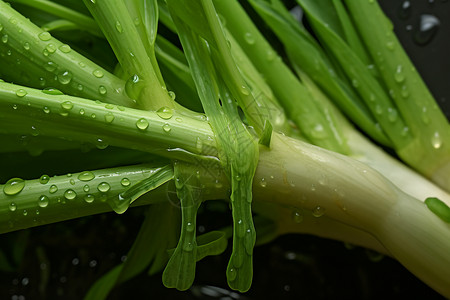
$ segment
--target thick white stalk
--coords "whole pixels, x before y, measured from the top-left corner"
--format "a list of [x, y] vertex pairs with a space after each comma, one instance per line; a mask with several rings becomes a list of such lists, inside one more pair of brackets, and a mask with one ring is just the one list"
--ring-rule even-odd
[[[450, 224], [444, 222], [431, 212], [424, 203], [401, 191], [381, 174], [364, 164], [353, 159], [286, 137], [274, 134], [272, 138], [272, 150], [260, 151], [260, 161], [255, 178], [256, 182], [254, 190], [255, 201], [267, 201], [310, 210], [318, 217], [325, 215], [334, 220], [370, 233], [383, 244], [386, 249], [400, 262], [420, 279], [445, 296], [450, 297]], [[257, 184], [258, 180], [264, 184]]]

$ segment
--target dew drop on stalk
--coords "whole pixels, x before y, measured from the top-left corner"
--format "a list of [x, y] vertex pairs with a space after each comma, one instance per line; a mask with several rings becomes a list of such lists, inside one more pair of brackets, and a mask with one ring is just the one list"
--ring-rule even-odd
[[111, 112], [107, 112], [109, 113], [105, 114], [105, 118], [104, 116], [106, 122], [108, 123], [112, 123], [115, 118], [115, 117]]
[[171, 99], [174, 100], [176, 99], [176, 95], [175, 92], [171, 91], [168, 92], [168, 93]]
[[436, 16], [428, 14], [423, 14], [420, 18], [420, 22], [415, 31], [413, 37], [415, 43], [419, 45], [425, 45], [429, 43], [433, 38], [439, 29], [440, 23], [439, 19]]
[[118, 32], [121, 33], [123, 32], [123, 28], [120, 22], [120, 21], [117, 20], [115, 23], [115, 27]]
[[85, 110], [81, 108], [79, 111], [80, 116], [81, 115], [84, 115], [85, 114]]
[[165, 123], [162, 127], [164, 132], [169, 133], [171, 130], [171, 128], [169, 124], [167, 123]]
[[38, 34], [39, 39], [43, 41], [47, 41], [51, 39], [51, 36], [49, 32], [43, 31], [45, 32], [40, 32], [42, 33]]
[[71, 189], [67, 189], [64, 193], [64, 198], [68, 200], [72, 200], [76, 198], [77, 195], [75, 191]]
[[157, 115], [161, 118], [166, 120], [171, 118], [173, 115], [173, 110], [170, 108], [166, 107], [162, 107], [156, 111]]
[[65, 110], [71, 110], [73, 107], [73, 103], [70, 101], [66, 101], [61, 103], [61, 107]]
[[24, 42], [23, 46], [25, 50], [29, 50], [30, 48], [30, 44], [28, 42]]
[[6, 43], [5, 44], [8, 42], [8, 35], [6, 34], [4, 34], [1, 39], [2, 43]]
[[58, 67], [57, 64], [52, 61], [48, 61], [48, 62], [44, 64], [44, 68], [48, 71], [50, 72], [54, 72], [57, 68]]
[[249, 32], [247, 32], [244, 34], [244, 38], [247, 43], [247, 44], [251, 45], [255, 44], [255, 38], [253, 34]]
[[46, 47], [45, 49], [51, 54], [55, 52], [57, 48], [56, 47], [53, 43], [49, 43]]
[[439, 132], [435, 132], [432, 137], [431, 140], [431, 141], [433, 148], [438, 149], [442, 146], [442, 140], [440, 135]]
[[107, 182], [103, 182], [101, 183], [97, 186], [97, 188], [98, 190], [103, 193], [108, 192], [110, 190], [110, 186]]
[[77, 176], [78, 180], [83, 181], [89, 181], [95, 178], [95, 175], [90, 171], [85, 171], [83, 172], [82, 172]]
[[72, 73], [71, 72], [66, 70], [67, 71], [60, 72], [57, 76], [58, 80], [61, 84], [65, 85], [70, 83], [73, 77]]
[[297, 223], [301, 223], [303, 220], [303, 214], [301, 210], [297, 209], [295, 209], [292, 213], [292, 218], [293, 222]]
[[189, 232], [193, 232], [195, 228], [194, 227], [193, 223], [191, 222], [187, 222], [186, 227], [186, 231]]
[[90, 194], [86, 194], [84, 197], [84, 201], [87, 203], [92, 203], [95, 199], [94, 195]]
[[144, 118], [140, 118], [136, 123], [136, 127], [140, 130], [145, 130], [147, 129], [149, 125], [148, 121]]
[[39, 178], [39, 182], [42, 184], [47, 184], [50, 179], [50, 177], [49, 176], [44, 174], [45, 175], [43, 175]]
[[71, 47], [69, 45], [65, 44], [64, 44], [60, 46], [59, 49], [61, 52], [65, 53], [69, 53], [71, 51]]
[[386, 42], [386, 47], [390, 50], [394, 50], [395, 46], [395, 43], [393, 41], [390, 41]]
[[109, 146], [108, 143], [105, 142], [102, 138], [98, 138], [95, 145], [97, 148], [98, 149], [102, 150], [107, 148]]
[[389, 107], [387, 110], [388, 118], [389, 121], [393, 123], [394, 122], [398, 119], [398, 113], [396, 109], [394, 108]]
[[317, 206], [313, 209], [312, 214], [315, 217], [320, 217], [324, 215], [325, 214], [325, 210], [324, 208], [320, 206]]
[[405, 80], [405, 76], [403, 72], [402, 67], [401, 65], [398, 65], [396, 71], [394, 75], [394, 79], [397, 83], [401, 83]]
[[12, 196], [17, 194], [21, 192], [25, 186], [25, 182], [23, 179], [19, 178], [13, 178], [9, 180], [4, 184], [3, 189], [4, 194]]
[[90, 186], [87, 184], [83, 186], [83, 191], [85, 192], [89, 192], [90, 190]]
[[55, 185], [51, 185], [49, 189], [49, 193], [52, 194], [56, 193], [58, 191], [58, 187]]
[[193, 251], [194, 247], [194, 244], [191, 242], [185, 242], [185, 244], [183, 246], [183, 250], [187, 252], [189, 252]]
[[23, 89], [18, 89], [16, 92], [16, 96], [21, 97], [23, 97], [27, 95], [27, 91]]
[[27, 210], [24, 209], [22, 213], [23, 213], [24, 216], [27, 216], [28, 214]]
[[266, 56], [266, 57], [269, 62], [274, 60], [276, 56], [276, 54], [273, 50], [269, 49], [268, 51], [267, 49]]
[[141, 80], [137, 74], [135, 74], [132, 76], [126, 81], [125, 86], [125, 91], [128, 96], [133, 99], [138, 99], [141, 92], [145, 85], [143, 80]]
[[98, 90], [100, 94], [101, 95], [105, 95], [107, 92], [107, 90], [105, 86], [101, 85], [100, 85]]
[[120, 182], [123, 187], [128, 187], [131, 183], [129, 179], [127, 178], [122, 178]]
[[11, 212], [12, 212], [16, 211], [17, 207], [15, 203], [13, 202], [12, 201], [9, 205], [9, 207], [8, 207]]
[[49, 198], [45, 195], [41, 195], [38, 199], [38, 206], [42, 208], [44, 208], [48, 206], [49, 202]]
[[94, 70], [92, 74], [96, 77], [98, 78], [102, 78], [104, 76], [103, 72], [99, 69], [95, 69], [97, 70]]

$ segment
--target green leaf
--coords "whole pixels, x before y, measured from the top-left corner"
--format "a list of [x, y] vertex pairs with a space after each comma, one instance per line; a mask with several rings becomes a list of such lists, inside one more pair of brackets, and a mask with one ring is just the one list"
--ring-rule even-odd
[[430, 197], [425, 200], [425, 203], [430, 210], [431, 211], [437, 216], [445, 222], [450, 224], [450, 208], [444, 202], [439, 199], [434, 197]]

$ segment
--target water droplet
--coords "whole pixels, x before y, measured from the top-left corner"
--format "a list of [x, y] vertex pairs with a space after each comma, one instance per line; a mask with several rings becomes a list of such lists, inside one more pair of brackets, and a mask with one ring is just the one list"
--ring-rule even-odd
[[99, 138], [97, 139], [95, 144], [96, 148], [101, 150], [105, 149], [109, 146], [108, 143], [107, 143], [101, 138]]
[[129, 179], [128, 178], [124, 178], [120, 180], [122, 181], [120, 182], [123, 187], [128, 187], [131, 183]]
[[120, 22], [120, 21], [117, 20], [115, 23], [115, 27], [118, 32], [121, 33], [123, 32], [123, 28]]
[[106, 122], [108, 123], [112, 123], [115, 118], [115, 117], [111, 112], [107, 112], [109, 113], [105, 114], [105, 118], [104, 116]]
[[262, 186], [263, 188], [267, 186], [267, 180], [266, 182], [265, 178], [261, 178], [260, 184], [261, 188]]
[[26, 41], [23, 45], [23, 46], [25, 50], [29, 50], [30, 48], [30, 44], [27, 42]]
[[167, 123], [165, 123], [162, 127], [164, 132], [169, 133], [171, 130], [171, 128], [169, 124]]
[[193, 251], [194, 247], [194, 244], [191, 242], [186, 242], [183, 246], [183, 250], [187, 252], [189, 252]]
[[395, 46], [395, 43], [393, 41], [390, 41], [386, 42], [386, 47], [390, 50], [394, 50]]
[[13, 202], [12, 201], [9, 205], [9, 210], [12, 212], [16, 211], [17, 207], [15, 203]]
[[171, 118], [173, 115], [173, 110], [167, 107], [161, 107], [161, 108], [156, 111], [158, 112], [156, 112], [159, 117], [166, 120]]
[[68, 200], [72, 200], [76, 198], [77, 195], [75, 191], [71, 189], [67, 189], [64, 193], [64, 197]]
[[269, 49], [268, 51], [267, 49], [266, 56], [266, 57], [269, 62], [274, 60], [276, 56], [276, 54], [273, 50]]
[[85, 111], [82, 107], [79, 111], [80, 116], [81, 115], [84, 115], [85, 113]]
[[87, 184], [83, 186], [83, 191], [85, 192], [89, 192], [90, 188], [91, 187]]
[[94, 70], [92, 74], [96, 77], [98, 78], [102, 78], [104, 76], [103, 72], [99, 69], [95, 69], [97, 70]]
[[49, 43], [49, 45], [48, 43], [45, 49], [49, 52], [47, 53], [50, 53], [51, 54], [55, 52], [57, 48], [56, 47], [53, 43]]
[[100, 94], [101, 95], [105, 95], [107, 92], [106, 86], [105, 88], [103, 85], [100, 85], [98, 90]]
[[16, 95], [19, 97], [23, 97], [27, 95], [27, 91], [23, 89], [19, 89], [16, 91]]
[[55, 185], [51, 185], [49, 189], [49, 193], [52, 194], [56, 193], [58, 191], [58, 187]]
[[42, 184], [47, 184], [50, 179], [50, 177], [49, 176], [44, 174], [45, 175], [43, 175], [39, 178], [39, 182]]
[[380, 104], [379, 106], [378, 103], [375, 107], [375, 113], [379, 115], [381, 115], [383, 112], [383, 110]]
[[403, 98], [407, 98], [409, 95], [409, 91], [408, 91], [406, 86], [404, 85], [403, 84], [401, 91], [401, 95]]
[[49, 202], [49, 198], [45, 195], [41, 195], [38, 200], [38, 206], [42, 208], [44, 208], [48, 206]]
[[397, 69], [394, 75], [394, 77], [395, 81], [399, 83], [403, 82], [405, 80], [405, 76], [402, 70], [402, 66], [398, 64]]
[[146, 130], [148, 128], [149, 124], [147, 120], [143, 118], [140, 118], [136, 123], [136, 127], [140, 130]]
[[84, 68], [86, 66], [85, 63], [81, 62], [79, 62], [78, 65], [82, 68]]
[[176, 95], [175, 92], [171, 91], [168, 92], [168, 93], [171, 99], [174, 100], [176, 99]]
[[194, 227], [193, 223], [191, 222], [187, 222], [186, 227], [186, 231], [191, 232], [193, 232], [195, 228]]
[[109, 191], [110, 190], [110, 186], [107, 182], [104, 182], [100, 183], [97, 187], [97, 188], [100, 192], [105, 193]]
[[94, 195], [90, 194], [86, 194], [84, 197], [84, 201], [87, 203], [92, 203], [95, 199]]
[[246, 86], [241, 86], [241, 93], [244, 95], [249, 95], [250, 93]]
[[292, 213], [292, 220], [296, 223], [301, 223], [303, 220], [303, 214], [301, 210], [297, 209], [295, 209]]
[[[219, 189], [223, 187], [223, 184], [219, 181], [221, 180], [216, 179], [215, 182], [215, 188]], [[200, 177], [200, 173], [198, 170], [198, 178]]]
[[430, 120], [428, 115], [427, 108], [425, 107], [422, 108], [422, 113], [421, 118], [424, 124], [429, 124]]
[[237, 272], [236, 269], [233, 268], [229, 268], [227, 271], [227, 278], [229, 281], [233, 281], [235, 280], [237, 276]]
[[138, 99], [141, 92], [145, 85], [144, 81], [140, 80], [139, 76], [136, 74], [132, 76], [126, 81], [125, 87], [125, 91], [128, 96], [133, 99]]
[[440, 136], [439, 132], [435, 132], [432, 137], [431, 141], [433, 148], [438, 149], [442, 146], [442, 140]]
[[38, 34], [39, 39], [43, 41], [47, 41], [51, 39], [51, 36], [49, 32], [43, 31], [45, 32], [40, 32], [42, 33]]
[[65, 110], [71, 110], [73, 107], [73, 103], [70, 101], [66, 101], [61, 103], [61, 107]]
[[313, 209], [312, 214], [315, 217], [320, 217], [324, 215], [325, 214], [325, 210], [324, 208], [320, 206], [317, 206]]
[[71, 47], [69, 45], [65, 44], [64, 44], [60, 46], [59, 49], [61, 52], [65, 53], [69, 53], [71, 51]]
[[4, 34], [1, 39], [2, 42], [6, 44], [8, 41], [8, 35], [6, 34]]
[[391, 122], [395, 122], [398, 118], [398, 113], [396, 109], [394, 108], [389, 107], [387, 110], [388, 116], [388, 120]]
[[84, 181], [89, 181], [95, 178], [95, 175], [90, 171], [84, 171], [79, 174], [77, 178], [79, 179], [77, 180]]
[[249, 32], [247, 32], [244, 34], [244, 38], [246, 42], [250, 45], [256, 44], [255, 43], [255, 38], [253, 34]]
[[428, 14], [424, 14], [420, 16], [420, 21], [419, 26], [417, 26], [416, 30], [414, 33], [414, 41], [419, 45], [425, 45], [429, 43], [433, 38], [439, 29], [440, 23], [439, 19], [436, 16]]
[[28, 214], [27, 210], [24, 209], [23, 211], [23, 215], [25, 216], [29, 215]]
[[62, 71], [64, 72], [60, 72], [57, 76], [58, 80], [61, 84], [65, 85], [70, 83], [73, 77], [72, 73], [69, 71]]
[[49, 61], [45, 63], [44, 66], [45, 69], [50, 72], [54, 72], [57, 68], [58, 67], [57, 64], [52, 61]]
[[13, 195], [15, 195], [21, 192], [25, 186], [25, 182], [23, 179], [19, 178], [13, 178], [9, 180], [4, 184], [3, 189], [4, 194], [12, 196]]
[[397, 13], [399, 18], [404, 20], [408, 19], [411, 15], [411, 5], [410, 1], [403, 1], [400, 6]]

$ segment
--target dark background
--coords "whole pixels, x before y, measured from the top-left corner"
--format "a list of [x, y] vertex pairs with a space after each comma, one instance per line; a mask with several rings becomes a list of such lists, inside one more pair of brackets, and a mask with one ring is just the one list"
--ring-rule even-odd
[[[417, 279], [394, 260], [363, 249], [337, 242], [304, 235], [290, 235], [278, 238], [274, 242], [254, 249], [254, 278], [251, 290], [243, 295], [229, 291], [226, 283], [225, 272], [230, 250], [220, 256], [207, 258], [198, 263], [195, 285], [191, 290], [183, 293], [163, 287], [160, 274], [149, 277], [144, 274], [114, 290], [109, 299], [136, 299], [140, 298], [163, 299], [377, 299], [389, 298], [444, 299]], [[123, 259], [135, 237], [142, 220], [140, 210], [130, 209], [126, 214], [118, 216], [113, 213], [89, 217], [0, 236], [0, 243], [4, 245], [17, 239], [28, 239], [27, 249], [16, 249], [16, 253], [25, 251], [24, 260], [16, 266], [16, 272], [0, 272], [0, 299], [81, 299], [95, 280]], [[442, 0], [417, 0], [405, 1], [381, 0], [380, 3], [393, 23], [400, 40], [435, 97], [450, 118], [450, 2]], [[230, 222], [230, 215], [211, 210], [206, 206], [204, 212], [200, 214], [198, 224], [208, 230], [212, 229], [209, 224], [219, 227]], [[441, 23], [432, 30], [420, 30], [420, 21], [423, 14], [434, 15]], [[225, 291], [214, 296], [206, 296], [204, 288], [209, 286], [221, 287]]]

